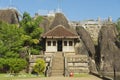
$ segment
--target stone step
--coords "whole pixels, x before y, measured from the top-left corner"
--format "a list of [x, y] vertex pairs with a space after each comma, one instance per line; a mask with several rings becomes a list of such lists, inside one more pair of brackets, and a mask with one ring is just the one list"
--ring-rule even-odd
[[56, 57], [54, 59], [56, 60], [61, 59], [65, 59], [62, 57]]
[[64, 74], [62, 73], [52, 73], [51, 76], [64, 76]]
[[64, 63], [62, 63], [56, 62], [58, 63], [53, 63], [52, 66], [60, 67], [64, 67]]
[[53, 59], [52, 66], [52, 71], [51, 76], [63, 76], [64, 72], [64, 59], [62, 55], [62, 53], [58, 52], [60, 53], [56, 53]]
[[65, 69], [63, 67], [57, 68], [58, 67], [53, 67], [52, 70], [61, 69]]
[[51, 65], [56, 65], [56, 66], [65, 64], [62, 62], [55, 62]]
[[56, 59], [56, 61], [54, 58], [53, 62], [58, 62], [56, 63], [61, 62], [62, 62], [64, 61], [60, 59]]
[[56, 65], [52, 66], [52, 69], [64, 69], [64, 66], [62, 65], [54, 66]]
[[53, 63], [52, 65], [56, 67], [63, 67], [65, 66], [60, 63], [59, 64], [57, 63]]
[[63, 57], [54, 57], [54, 59], [63, 59]]
[[64, 70], [60, 69], [56, 69], [52, 70], [52, 73], [64, 73]]

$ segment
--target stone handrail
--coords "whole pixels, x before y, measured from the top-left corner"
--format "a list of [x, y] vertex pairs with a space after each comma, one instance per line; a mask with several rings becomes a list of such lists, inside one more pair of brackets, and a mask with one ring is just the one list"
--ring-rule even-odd
[[54, 58], [51, 58], [51, 62], [50, 60], [49, 65], [46, 71], [46, 75], [48, 78], [51, 74], [52, 64], [52, 59]]
[[64, 71], [66, 77], [69, 76], [69, 72], [70, 73], [68, 69], [67, 60], [66, 56], [64, 59], [65, 63], [64, 61], [65, 65], [65, 71], [64, 69], [65, 73]]

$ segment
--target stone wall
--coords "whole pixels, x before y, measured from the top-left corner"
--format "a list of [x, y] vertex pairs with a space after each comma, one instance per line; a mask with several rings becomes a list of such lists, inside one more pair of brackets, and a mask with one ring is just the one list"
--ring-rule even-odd
[[50, 64], [51, 59], [52, 61], [52, 56], [48, 55], [47, 56], [43, 55], [30, 55], [29, 58], [29, 73], [32, 73], [33, 69], [33, 65], [34, 66], [37, 59], [41, 59], [45, 60], [46, 64], [46, 70], [44, 71], [46, 71]]
[[75, 55], [73, 56], [66, 56], [65, 59], [65, 76], [68, 76], [71, 72], [74, 73], [89, 73], [89, 67], [88, 56], [86, 55]]

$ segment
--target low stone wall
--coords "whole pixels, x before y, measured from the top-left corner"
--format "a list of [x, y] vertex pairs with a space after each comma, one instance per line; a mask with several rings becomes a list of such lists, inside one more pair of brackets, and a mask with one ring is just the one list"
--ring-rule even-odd
[[73, 56], [66, 56], [65, 59], [65, 68], [67, 69], [68, 73], [67, 74], [71, 73], [69, 72], [76, 73], [89, 73], [89, 67], [88, 62], [89, 64], [88, 60], [88, 56], [86, 55], [75, 55]]
[[[52, 56], [50, 55], [30, 55], [29, 58], [29, 72], [30, 74], [33, 70], [33, 66], [34, 66], [37, 59], [41, 59], [45, 60], [46, 64], [46, 69], [48, 69], [47, 68], [50, 64], [50, 62], [52, 58]], [[46, 70], [45, 70], [45, 71], [46, 71]]]
[[74, 57], [75, 53], [76, 52], [64, 52], [63, 55], [66, 56], [72, 56], [73, 55]]

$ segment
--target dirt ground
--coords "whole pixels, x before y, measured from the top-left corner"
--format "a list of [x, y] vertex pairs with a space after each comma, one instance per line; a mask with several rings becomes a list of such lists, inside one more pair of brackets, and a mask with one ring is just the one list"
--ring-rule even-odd
[[88, 77], [76, 77], [78, 78], [72, 77], [49, 77], [39, 78], [35, 78], [23, 79], [16, 79], [19, 80], [103, 80], [99, 78], [94, 76], [90, 76]]

